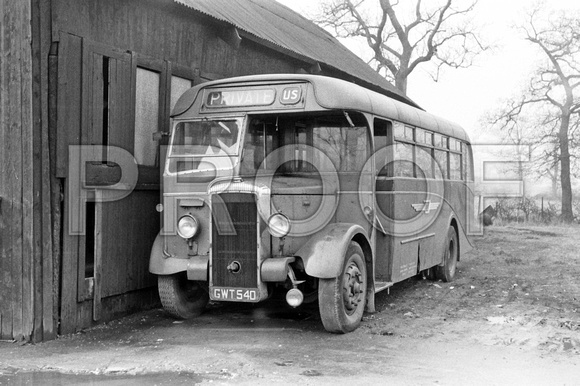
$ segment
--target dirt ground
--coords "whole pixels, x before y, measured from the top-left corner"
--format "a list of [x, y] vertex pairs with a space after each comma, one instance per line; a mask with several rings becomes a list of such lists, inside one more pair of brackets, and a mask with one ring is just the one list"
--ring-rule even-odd
[[487, 228], [485, 236], [475, 239], [476, 250], [462, 258], [456, 280], [452, 283], [435, 282], [418, 278], [410, 279], [377, 296], [377, 313], [365, 316], [360, 329], [347, 335], [331, 335], [323, 330], [315, 306], [290, 310], [280, 302], [272, 301], [254, 306], [241, 304], [213, 304], [199, 319], [176, 322], [160, 310], [144, 312], [79, 333], [41, 344], [20, 346], [9, 342], [0, 343], [0, 384], [166, 384], [302, 384], [307, 385], [356, 383], [360, 384], [447, 385], [579, 385], [580, 379], [580, 227], [549, 227], [510, 226]]

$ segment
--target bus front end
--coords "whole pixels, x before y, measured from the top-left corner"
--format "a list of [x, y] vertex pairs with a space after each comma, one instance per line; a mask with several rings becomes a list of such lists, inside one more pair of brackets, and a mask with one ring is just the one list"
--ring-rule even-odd
[[[195, 95], [182, 97], [176, 108], [179, 112], [180, 104], [189, 106], [173, 117], [171, 137], [163, 177], [163, 226], [151, 253], [149, 271], [158, 276], [159, 294], [164, 307], [173, 317], [186, 318], [198, 315], [209, 301], [258, 302], [265, 300], [278, 288], [286, 292], [287, 302], [294, 307], [313, 298], [304, 289], [317, 294], [312, 278], [306, 280], [302, 263], [293, 256], [301, 242], [287, 243], [295, 204], [317, 200], [307, 198], [312, 194], [321, 195], [321, 174], [311, 172], [301, 148], [272, 152], [290, 140], [286, 130], [306, 119], [289, 118], [304, 110], [307, 83], [294, 83], [264, 86], [199, 87], [192, 89]], [[316, 213], [316, 208], [301, 207], [302, 216]], [[297, 138], [304, 139], [304, 126], [301, 133], [292, 133], [292, 141]]]

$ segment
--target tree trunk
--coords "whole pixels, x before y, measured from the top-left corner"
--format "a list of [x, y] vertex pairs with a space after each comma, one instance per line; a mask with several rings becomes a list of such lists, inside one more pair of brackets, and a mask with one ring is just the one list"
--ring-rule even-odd
[[550, 175], [551, 180], [552, 184], [552, 194], [554, 198], [558, 198], [558, 185], [559, 165], [559, 160], [557, 155], [555, 155], [555, 160], [553, 171]]
[[[395, 87], [405, 95], [407, 94], [407, 77], [405, 76], [399, 76], [398, 73], [395, 77]], [[401, 72], [400, 70], [399, 73]]]
[[562, 220], [568, 223], [572, 222], [574, 218], [572, 207], [572, 192], [570, 170], [570, 164], [569, 143], [568, 132], [570, 120], [570, 112], [562, 114], [561, 126], [559, 131], [560, 153], [561, 177], [562, 199]]

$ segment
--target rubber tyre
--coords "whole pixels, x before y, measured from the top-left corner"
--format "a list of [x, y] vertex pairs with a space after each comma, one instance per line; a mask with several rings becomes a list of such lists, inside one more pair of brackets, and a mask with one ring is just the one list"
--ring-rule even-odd
[[436, 267], [436, 274], [437, 278], [445, 282], [449, 282], [453, 281], [456, 273], [457, 264], [459, 255], [459, 247], [457, 233], [453, 227], [449, 227], [447, 234], [447, 241], [445, 247], [443, 259], [443, 264]]
[[349, 245], [345, 255], [342, 269], [340, 274], [337, 278], [329, 279], [319, 279], [319, 285], [318, 292], [320, 316], [324, 327], [327, 331], [334, 333], [345, 333], [353, 331], [360, 325], [366, 304], [367, 288], [368, 282], [365, 261], [363, 252], [359, 244], [353, 241]]
[[169, 275], [162, 275], [158, 276], [158, 290], [162, 305], [166, 312], [177, 318], [184, 319], [194, 318], [202, 313], [209, 300], [209, 293], [197, 282], [188, 280], [185, 271], [180, 273]]

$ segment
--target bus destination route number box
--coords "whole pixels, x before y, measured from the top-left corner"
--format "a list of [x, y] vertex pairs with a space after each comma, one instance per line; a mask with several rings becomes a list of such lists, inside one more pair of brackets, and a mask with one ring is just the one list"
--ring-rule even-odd
[[303, 88], [299, 85], [290, 86], [286, 85], [282, 85], [275, 88], [236, 88], [208, 89], [204, 91], [203, 106], [203, 110], [210, 110], [214, 111], [218, 109], [262, 107], [276, 108], [302, 107], [304, 103], [303, 96]]

